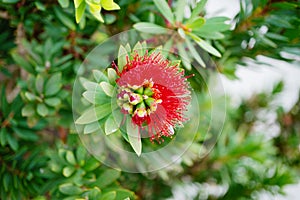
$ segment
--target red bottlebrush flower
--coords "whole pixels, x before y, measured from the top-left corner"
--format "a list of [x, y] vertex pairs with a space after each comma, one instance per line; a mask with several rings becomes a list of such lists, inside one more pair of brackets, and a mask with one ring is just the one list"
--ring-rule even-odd
[[160, 138], [162, 136], [172, 136], [174, 133], [174, 126], [180, 125], [187, 120], [184, 115], [184, 114], [191, 99], [189, 88], [189, 84], [186, 77], [184, 77], [184, 71], [179, 68], [178, 64], [172, 65], [168, 60], [164, 59], [160, 53], [154, 53], [150, 55], [147, 53], [144, 55], [139, 55], [136, 52], [130, 60], [127, 56], [127, 62], [120, 72], [115, 65], [119, 77], [116, 81], [119, 88], [117, 98], [118, 100], [118, 104], [121, 108], [122, 113], [130, 115], [133, 123], [143, 129], [147, 129], [151, 140]]

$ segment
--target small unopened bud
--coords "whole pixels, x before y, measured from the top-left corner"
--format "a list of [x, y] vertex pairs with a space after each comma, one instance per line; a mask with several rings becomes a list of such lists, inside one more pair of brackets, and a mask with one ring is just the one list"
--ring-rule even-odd
[[144, 95], [151, 96], [153, 95], [153, 92], [151, 88], [146, 88], [144, 91]]
[[129, 100], [132, 105], [136, 105], [142, 101], [143, 101], [143, 98], [140, 94], [132, 93], [131, 92]]

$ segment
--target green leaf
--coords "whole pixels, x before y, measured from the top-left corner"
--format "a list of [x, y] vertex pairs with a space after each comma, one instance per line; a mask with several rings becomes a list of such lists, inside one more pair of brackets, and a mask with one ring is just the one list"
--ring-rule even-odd
[[11, 54], [13, 59], [17, 64], [28, 72], [32, 74], [35, 74], [35, 70], [34, 69], [27, 61], [17, 54], [15, 53], [13, 53]]
[[93, 3], [89, 1], [86, 1], [86, 3], [88, 3], [90, 10], [91, 14], [98, 20], [103, 23], [104, 21], [100, 13], [101, 11], [101, 6], [98, 4]]
[[17, 135], [21, 138], [25, 140], [31, 141], [35, 141], [39, 138], [38, 137], [33, 131], [26, 129], [16, 128], [12, 128], [13, 130], [16, 134]]
[[74, 31], [75, 29], [76, 31], [76, 26], [74, 22], [63, 12], [59, 9], [57, 8], [59, 7], [54, 7], [54, 12], [57, 17], [65, 26]]
[[116, 82], [116, 78], [117, 80], [118, 76], [115, 70], [111, 68], [108, 68], [107, 71], [109, 81], [111, 84], [115, 84]]
[[21, 0], [2, 0], [3, 3], [13, 3], [11, 4], [19, 2]]
[[39, 74], [38, 74], [35, 81], [35, 87], [38, 93], [42, 94], [43, 92], [44, 82], [44, 78]]
[[168, 4], [165, 0], [153, 0], [156, 6], [160, 12], [165, 18], [166, 19], [172, 24], [174, 25], [175, 23], [174, 16], [171, 10], [171, 9]]
[[100, 85], [101, 89], [102, 88], [106, 95], [110, 96], [111, 98], [113, 96], [114, 88], [113, 86], [106, 82], [101, 82]]
[[10, 111], [9, 110], [8, 103], [6, 97], [6, 92], [5, 94], [6, 89], [5, 86], [2, 86], [1, 95], [1, 99], [0, 106], [1, 104], [1, 109], [4, 115], [5, 116], [7, 117]]
[[[83, 168], [85, 171], [90, 172], [88, 171], [92, 171], [94, 170], [100, 166], [100, 164], [96, 159], [92, 158], [90, 158], [90, 160], [89, 158]], [[96, 183], [95, 182], [91, 183], [93, 184], [96, 186], [98, 186], [94, 184]]]
[[193, 30], [196, 29], [198, 29], [205, 24], [205, 19], [202, 17], [198, 17], [196, 18], [191, 22], [185, 24], [187, 28], [189, 28]]
[[287, 42], [289, 41], [289, 38], [282, 35], [270, 32], [269, 32], [265, 34], [266, 37], [276, 40]]
[[221, 54], [213, 47], [209, 44], [203, 40], [201, 39], [197, 36], [191, 33], [188, 33], [191, 37], [201, 48], [210, 53], [213, 55], [218, 56], [216, 57], [221, 57]]
[[182, 22], [184, 15], [185, 8], [186, 4], [186, 0], [178, 0], [176, 6], [175, 17], [176, 15], [176, 21], [181, 22]]
[[1, 128], [0, 133], [0, 142], [1, 146], [2, 146], [6, 145], [7, 141], [7, 135], [6, 137], [7, 133], [6, 128]]
[[206, 65], [199, 54], [198, 53], [196, 49], [187, 37], [186, 42], [187, 46], [189, 50], [189, 51], [193, 57], [199, 64], [205, 68], [206, 66]]
[[49, 111], [46, 105], [41, 103], [37, 105], [37, 112], [40, 116], [45, 117], [48, 113]]
[[135, 152], [138, 156], [140, 156], [142, 151], [142, 146], [141, 137], [139, 132], [139, 128], [133, 124], [131, 120], [128, 118], [126, 121], [126, 128], [129, 142]]
[[92, 133], [96, 131], [100, 128], [100, 126], [98, 122], [95, 122], [85, 125], [84, 130], [84, 134], [87, 134]]
[[192, 21], [197, 17], [198, 17], [201, 12], [203, 11], [205, 6], [207, 2], [207, 0], [200, 0], [197, 4], [195, 8], [193, 10], [191, 16], [188, 21], [188, 24], [191, 20]]
[[28, 92], [25, 92], [25, 96], [28, 101], [34, 101], [38, 99], [38, 97], [32, 93]]
[[44, 4], [40, 2], [35, 2], [35, 5], [37, 9], [42, 11], [46, 11], [46, 8]]
[[69, 7], [69, 0], [58, 0], [59, 3], [61, 7], [65, 8]]
[[133, 49], [133, 52], [136, 52], [140, 55], [144, 55], [144, 52], [145, 50], [140, 42], [137, 42]]
[[122, 71], [124, 66], [125, 66], [127, 62], [126, 58], [128, 55], [128, 53], [124, 46], [120, 45], [118, 52], [118, 67], [119, 71]]
[[98, 187], [94, 187], [94, 188], [89, 190], [86, 194], [87, 194], [87, 199], [92, 199], [90, 200], [95, 199], [101, 199], [101, 194], [102, 196], [101, 191]]
[[232, 25], [228, 24], [224, 23], [230, 19], [226, 17], [214, 17], [212, 18], [206, 19], [206, 23], [204, 25], [194, 31], [202, 30], [200, 31], [211, 32], [220, 32], [224, 31], [229, 30], [231, 26]]
[[92, 185], [92, 186], [96, 186], [100, 188], [103, 188], [111, 184], [117, 180], [120, 176], [120, 171], [113, 169], [109, 169], [105, 171], [97, 178], [97, 180]]
[[172, 48], [173, 40], [174, 39], [169, 39], [165, 44], [163, 47], [163, 49], [161, 53], [165, 58], [167, 58], [170, 52], [171, 46]]
[[181, 38], [185, 39], [186, 33], [185, 35], [185, 31], [181, 28], [177, 28], [179, 29], [177, 31]]
[[11, 177], [10, 173], [4, 173], [3, 180], [3, 186], [5, 191], [8, 191], [11, 185], [12, 180]]
[[67, 151], [66, 154], [66, 159], [70, 164], [75, 165], [76, 165], [76, 160], [73, 152], [71, 151]]
[[106, 95], [102, 89], [100, 90], [102, 91], [86, 91], [83, 93], [83, 97], [88, 101], [93, 104], [98, 105], [110, 102], [111, 99]]
[[70, 195], [78, 195], [82, 193], [82, 189], [80, 187], [76, 186], [71, 183], [66, 183], [59, 186], [59, 191], [63, 193], [63, 194]]
[[94, 70], [92, 71], [93, 73], [94, 79], [95, 79], [97, 83], [99, 83], [103, 81], [107, 82], [108, 80], [108, 79], [103, 72], [102, 72], [98, 70]]
[[86, 7], [86, 3], [84, 2], [80, 4], [80, 6], [75, 9], [75, 15], [76, 23], [79, 23], [81, 20], [84, 14]]
[[49, 78], [50, 79], [46, 82], [45, 89], [45, 96], [51, 96], [56, 94], [57, 93], [58, 93], [62, 86], [62, 85], [61, 81], [62, 83], [61, 73], [57, 73], [55, 74]]
[[80, 165], [81, 166], [83, 166], [85, 163], [86, 151], [84, 147], [80, 145], [80, 146], [77, 147], [76, 152], [76, 158], [78, 162]]
[[277, 48], [277, 44], [275, 43], [271, 40], [263, 36], [259, 36], [259, 38], [263, 44], [267, 45], [273, 48]]
[[15, 151], [17, 151], [19, 147], [17, 140], [11, 135], [13, 134], [9, 134], [5, 135], [7, 136], [7, 141], [11, 148]]
[[101, 0], [100, 2], [102, 7], [106, 10], [116, 10], [120, 9], [119, 5], [113, 2], [113, 0]]
[[75, 9], [76, 8], [77, 8], [82, 4], [80, 3], [85, 3], [85, 1], [83, 0], [74, 0]]
[[131, 52], [131, 48], [129, 43], [128, 42], [125, 46], [126, 51], [129, 53]]
[[35, 111], [34, 105], [32, 104], [29, 104], [25, 105], [22, 109], [22, 116], [24, 116], [29, 117], [34, 115]]
[[222, 33], [218, 32], [208, 32], [204, 30], [199, 30], [196, 32], [197, 36], [198, 36], [209, 39], [217, 40], [219, 39], [223, 39], [225, 37]]
[[108, 115], [112, 112], [111, 104], [109, 103], [94, 107], [93, 107], [85, 111], [75, 122], [77, 124], [88, 124], [99, 120], [102, 119]]
[[155, 34], [166, 34], [168, 31], [169, 30], [161, 26], [148, 22], [139, 22], [141, 23], [137, 23], [132, 26], [137, 30], [141, 32]]
[[109, 25], [114, 23], [114, 21], [115, 23], [117, 19], [116, 15], [111, 14], [107, 13], [104, 15], [105, 24]]
[[49, 98], [45, 99], [45, 103], [50, 106], [55, 107], [61, 104], [61, 100], [60, 99], [56, 97], [51, 97], [53, 98]]
[[75, 169], [75, 168], [71, 166], [67, 166], [63, 168], [63, 172], [62, 172], [65, 177], [69, 177], [74, 173]]
[[116, 192], [115, 191], [111, 191], [109, 192], [108, 192], [102, 195], [101, 199], [99, 200], [114, 200], [116, 197]]
[[105, 123], [105, 131], [106, 135], [108, 135], [117, 131], [119, 127], [119, 126], [116, 122], [113, 115], [111, 114], [107, 119]]
[[116, 199], [120, 200], [123, 199], [121, 200], [126, 200], [135, 199], [135, 195], [134, 192], [130, 191], [126, 189], [115, 189], [116, 193], [117, 191], [117, 195]]
[[184, 66], [187, 68], [185, 69], [191, 70], [192, 66], [191, 65], [190, 58], [189, 58], [185, 49], [183, 45], [183, 43], [178, 43], [177, 46], [179, 53], [180, 56]]

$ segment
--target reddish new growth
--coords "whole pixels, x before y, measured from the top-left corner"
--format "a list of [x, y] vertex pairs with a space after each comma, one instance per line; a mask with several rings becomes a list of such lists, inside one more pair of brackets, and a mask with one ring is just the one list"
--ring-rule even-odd
[[191, 99], [188, 83], [183, 70], [178, 67], [178, 65], [172, 65], [168, 60], [164, 59], [160, 53], [140, 55], [136, 53], [131, 60], [127, 57], [127, 62], [122, 71], [117, 71], [120, 78], [116, 80], [119, 87], [119, 92], [117, 96], [118, 100], [118, 104], [124, 114], [128, 114], [132, 117], [132, 122], [141, 128], [147, 128], [151, 140], [160, 138], [162, 136], [170, 136], [174, 134], [174, 126], [182, 125], [182, 122], [188, 120], [183, 116]]

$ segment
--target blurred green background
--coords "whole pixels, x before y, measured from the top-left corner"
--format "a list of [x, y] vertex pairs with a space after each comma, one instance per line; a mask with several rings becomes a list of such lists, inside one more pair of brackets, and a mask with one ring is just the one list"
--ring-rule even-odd
[[[300, 157], [300, 100], [299, 95], [300, 81], [299, 77], [300, 51], [300, 1], [260, 0], [232, 0], [225, 3], [212, 0], [168, 0], [116, 0], [114, 4], [111, 0], [51, 0], [47, 1], [35, 0], [0, 0], [0, 127], [0, 199], [70, 199], [257, 199], [292, 199], [293, 192], [299, 190], [299, 185], [294, 187], [294, 191], [287, 190], [291, 184], [299, 183]], [[93, 48], [108, 38], [116, 34], [133, 28], [144, 34], [157, 34], [164, 33], [166, 28], [176, 31], [179, 42], [166, 42], [164, 48], [177, 53], [186, 59], [181, 64], [190, 73], [199, 71], [201, 75], [190, 80], [198, 99], [201, 116], [198, 120], [200, 124], [193, 144], [179, 161], [167, 168], [151, 173], [135, 174], [122, 172], [105, 166], [86, 151], [75, 131], [72, 112], [72, 92], [74, 79], [83, 72], [78, 71], [82, 62]], [[226, 118], [224, 124], [219, 124], [223, 116], [210, 123], [212, 106], [219, 107], [226, 105]], [[225, 93], [216, 91], [213, 93], [217, 100], [212, 104], [206, 84], [211, 88], [221, 87]], [[156, 162], [165, 162], [161, 156]], [[223, 130], [219, 137], [220, 125]]]

